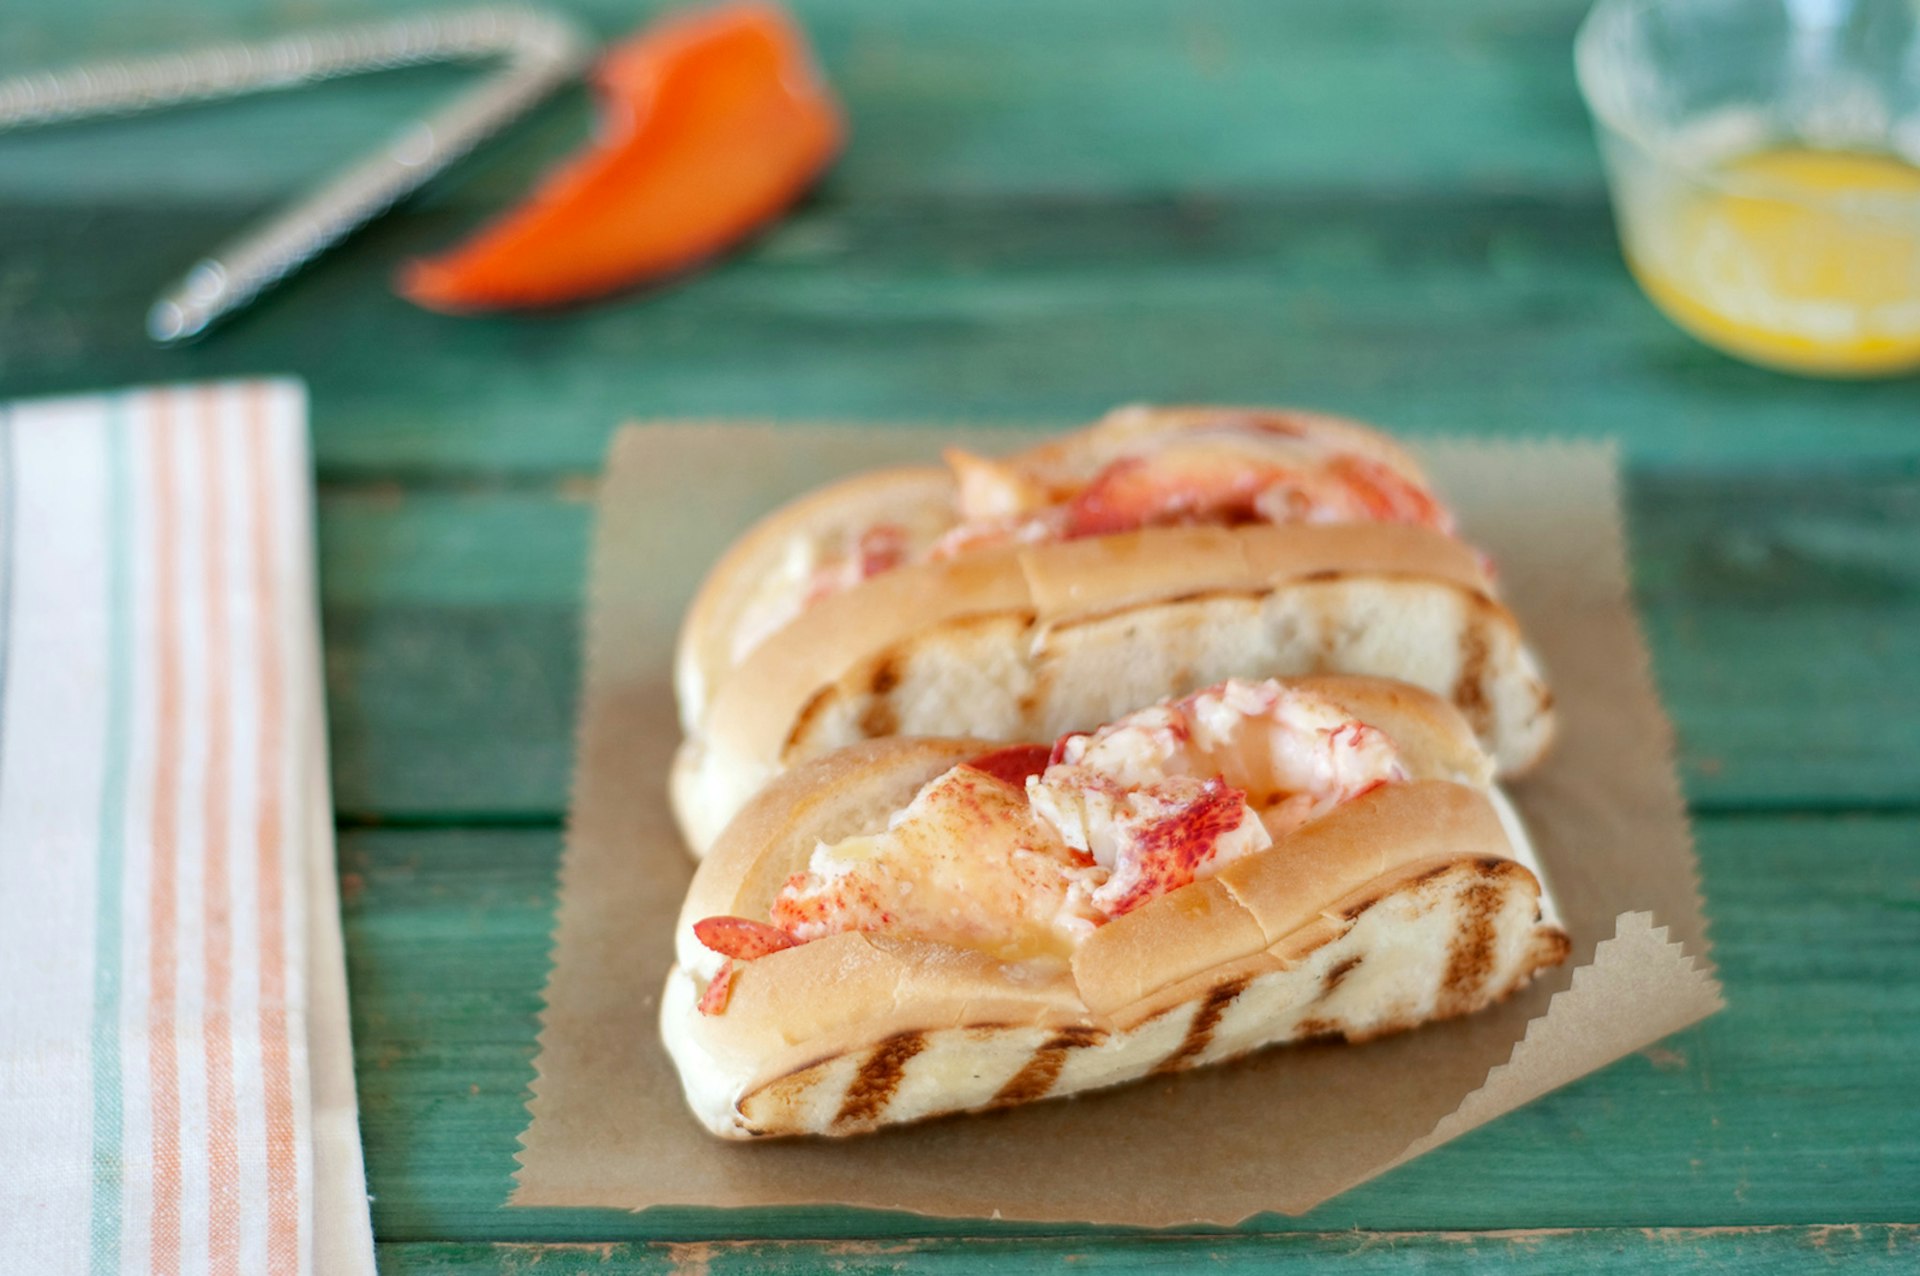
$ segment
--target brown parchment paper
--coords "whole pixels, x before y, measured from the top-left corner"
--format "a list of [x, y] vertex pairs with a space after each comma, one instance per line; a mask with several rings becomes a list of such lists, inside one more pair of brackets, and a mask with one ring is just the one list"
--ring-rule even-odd
[[[591, 576], [580, 740], [551, 974], [513, 1205], [617, 1207], [842, 1204], [940, 1215], [1145, 1226], [1235, 1222], [1260, 1211], [1298, 1212], [1719, 1009], [1669, 726], [1657, 701], [1627, 587], [1616, 458], [1609, 446], [1584, 443], [1431, 442], [1417, 449], [1476, 541], [1498, 560], [1504, 590], [1546, 664], [1561, 710], [1561, 734], [1546, 764], [1509, 790], [1531, 830], [1574, 945], [1572, 961], [1502, 1007], [1366, 1045], [1318, 1044], [1272, 1049], [1247, 1060], [1097, 1094], [838, 1141], [720, 1142], [690, 1117], [657, 1032], [658, 995], [671, 958], [671, 927], [692, 869], [668, 815], [664, 778], [678, 735], [670, 687], [670, 653], [680, 617], [708, 564], [754, 517], [823, 480], [878, 464], [931, 458], [958, 430], [731, 425], [709, 422], [627, 427], [612, 444]], [[987, 450], [1013, 448], [1028, 438], [1003, 430], [972, 439]], [[1059, 1166], [1101, 1166], [1100, 1174], [1060, 1173]]]

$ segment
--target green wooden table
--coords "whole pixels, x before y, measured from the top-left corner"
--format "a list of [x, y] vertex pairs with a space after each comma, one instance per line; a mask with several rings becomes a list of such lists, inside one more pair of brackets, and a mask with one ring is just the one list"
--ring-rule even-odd
[[[453, 87], [459, 71], [412, 72], [268, 100], [0, 138], [0, 396], [262, 372], [300, 373], [312, 386], [335, 789], [364, 1136], [385, 1271], [848, 1270], [1018, 1268], [1075, 1257], [1083, 1269], [1279, 1268], [1339, 1257], [1353, 1270], [1913, 1270], [1920, 1252], [1920, 381], [1825, 385], [1749, 370], [1683, 339], [1641, 300], [1621, 267], [1568, 55], [1581, 5], [1567, 0], [1209, 0], [812, 0], [799, 6], [856, 121], [853, 149], [814, 201], [744, 254], [672, 291], [544, 318], [452, 320], [409, 309], [385, 285], [401, 258], [451, 241], [583, 133], [583, 98], [562, 98], [200, 347], [161, 353], [138, 335], [145, 303], [188, 259]], [[578, 670], [578, 602], [594, 472], [611, 427], [636, 415], [760, 415], [795, 419], [1079, 421], [1125, 399], [1291, 401], [1369, 417], [1410, 433], [1615, 435], [1627, 450], [1636, 581], [1694, 808], [1728, 1011], [1319, 1209], [1215, 1234], [1119, 1234], [840, 1211], [610, 1213], [505, 1210], [545, 968]], [[16, 0], [0, 9], [0, 71], [385, 12], [369, 0], [154, 5], [141, 0]], [[582, 18], [606, 36], [631, 28], [654, 6], [575, 0]]]

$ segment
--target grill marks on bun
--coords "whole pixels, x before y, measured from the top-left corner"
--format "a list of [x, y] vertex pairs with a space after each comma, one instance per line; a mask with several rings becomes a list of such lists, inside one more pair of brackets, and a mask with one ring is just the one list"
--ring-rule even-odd
[[948, 1113], [1003, 1107], [1212, 1064], [1272, 1044], [1325, 1035], [1359, 1041], [1482, 1008], [1522, 988], [1538, 970], [1566, 958], [1566, 934], [1541, 922], [1542, 890], [1492, 805], [1489, 764], [1457, 710], [1413, 686], [1336, 676], [1305, 683], [1396, 740], [1411, 778], [1370, 791], [1217, 874], [1171, 892], [1102, 926], [1080, 944], [1068, 969], [1015, 970], [984, 952], [908, 937], [843, 932], [738, 965], [728, 1012], [704, 1017], [694, 1009], [703, 957], [692, 923], [713, 915], [764, 916], [781, 886], [818, 846], [882, 828], [929, 780], [996, 747], [980, 739], [874, 741], [795, 768], [751, 802], [697, 873], [682, 916], [680, 963], [663, 1000], [662, 1027], [702, 1121], [721, 1135], [849, 1134]]
[[[662, 1031], [700, 1120], [724, 1137], [859, 1133], [886, 1125], [1060, 1096], [1207, 1065], [1273, 1044], [1327, 1036], [1359, 1041], [1490, 1006], [1569, 954], [1523, 842], [1491, 779], [1532, 766], [1553, 735], [1552, 698], [1481, 557], [1457, 538], [1418, 466], [1389, 439], [1363, 426], [1311, 414], [1203, 407], [1121, 409], [1091, 428], [1002, 461], [965, 458], [966, 502], [949, 470], [922, 466], [875, 472], [818, 490], [761, 521], [711, 571], [684, 624], [674, 674], [685, 737], [670, 779], [675, 813], [701, 865], [687, 896], [661, 1013]], [[843, 931], [740, 961], [701, 945], [692, 924], [704, 918], [763, 918], [818, 846], [878, 831], [932, 779], [1015, 741], [1049, 740], [1220, 681], [1304, 675], [1380, 728], [1412, 759], [1409, 779], [1362, 792], [1306, 823], [1077, 937], [1064, 967], [913, 934]], [[1318, 502], [1306, 478], [1256, 493], [1234, 458], [1256, 471], [1297, 444], [1355, 482], [1353, 509]], [[724, 976], [729, 1008], [701, 1015], [700, 993]], [[1179, 458], [1154, 474], [1123, 459], [1159, 450]], [[889, 528], [888, 553], [854, 562], [877, 527]]]

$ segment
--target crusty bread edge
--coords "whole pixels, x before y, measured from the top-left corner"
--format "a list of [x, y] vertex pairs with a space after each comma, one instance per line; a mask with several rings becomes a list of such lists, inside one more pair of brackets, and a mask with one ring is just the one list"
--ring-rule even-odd
[[750, 654], [717, 688], [691, 736], [711, 742], [728, 755], [774, 764], [809, 698], [861, 660], [906, 639], [976, 616], [1012, 613], [1029, 615], [1038, 627], [1165, 604], [1211, 592], [1268, 592], [1294, 581], [1351, 576], [1413, 577], [1443, 582], [1483, 600], [1517, 634], [1518, 624], [1497, 601], [1472, 549], [1437, 532], [1405, 525], [1354, 524], [1315, 526], [1253, 525], [1241, 528], [1160, 528], [1074, 542], [982, 551], [953, 560], [902, 567], [821, 601]]
[[[1487, 677], [1512, 690], [1499, 699], [1509, 706], [1480, 724], [1505, 776], [1524, 773], [1553, 738], [1551, 699], [1513, 615], [1479, 587], [1477, 559], [1461, 544], [1419, 529], [1376, 526], [1358, 528], [1166, 529], [1025, 551], [992, 551], [956, 563], [892, 572], [817, 608], [756, 651], [723, 687], [706, 724], [689, 732], [673, 762], [668, 788], [672, 809], [694, 858], [700, 858], [740, 802], [810, 749], [800, 740], [819, 714], [830, 720], [844, 701], [873, 693], [858, 722], [891, 717], [880, 697], [924, 645], [979, 624], [1025, 626], [1030, 643], [1012, 659], [1042, 660], [1046, 639], [1084, 621], [1110, 625], [1120, 616], [1150, 644], [1156, 626], [1177, 629], [1193, 624], [1189, 614], [1224, 596], [1271, 597], [1284, 591], [1341, 599], [1352, 586], [1447, 592], [1457, 596], [1480, 672], [1453, 678], [1452, 695], [1483, 697]], [[1308, 672], [1313, 664], [1229, 670], [1247, 677]], [[1107, 576], [1120, 580], [1121, 605], [1102, 611], [1111, 594], [1097, 583]], [[1000, 731], [1011, 738], [1024, 729], [1010, 723]], [[1059, 684], [1036, 667], [1035, 680]], [[1451, 560], [1421, 557], [1444, 549]], [[1169, 684], [1164, 693], [1191, 689]]]
[[[730, 639], [745, 601], [766, 573], [776, 569], [795, 537], [847, 536], [878, 522], [904, 503], [954, 503], [955, 483], [949, 471], [937, 466], [890, 466], [853, 475], [807, 492], [759, 519], [711, 566], [680, 628], [675, 654], [674, 679], [684, 725], [701, 721], [713, 692], [733, 667]], [[1034, 446], [1031, 454], [1066, 454], [1115, 436], [1129, 438], [1174, 432], [1237, 415], [1282, 419], [1309, 434], [1337, 440], [1340, 448], [1383, 463], [1424, 488], [1432, 482], [1411, 455], [1387, 434], [1356, 420], [1303, 409], [1192, 405], [1130, 405], [1117, 408], [1091, 425]]]
[[904, 501], [951, 502], [955, 482], [947, 471], [935, 466], [897, 466], [868, 471], [816, 488], [765, 515], [734, 541], [709, 570], [683, 620], [676, 643], [673, 681], [685, 726], [701, 717], [714, 689], [732, 667], [732, 635], [745, 605], [760, 580], [780, 567], [790, 544], [798, 538], [817, 538], [869, 527], [885, 519], [885, 512]]

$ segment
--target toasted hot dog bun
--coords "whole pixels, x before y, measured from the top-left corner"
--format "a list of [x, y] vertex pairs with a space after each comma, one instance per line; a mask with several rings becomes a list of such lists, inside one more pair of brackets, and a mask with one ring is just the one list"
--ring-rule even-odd
[[[866, 738], [905, 734], [1039, 740], [1104, 721], [1131, 707], [1223, 680], [1338, 672], [1397, 678], [1447, 697], [1463, 712], [1504, 775], [1522, 772], [1542, 755], [1552, 735], [1551, 697], [1511, 613], [1499, 602], [1481, 559], [1468, 545], [1430, 528], [1388, 523], [1157, 528], [1040, 545], [983, 547], [946, 560], [910, 562], [818, 600], [741, 657], [731, 650], [743, 610], [798, 545], [845, 540], [880, 522], [906, 525], [917, 542], [928, 542], [951, 517], [952, 481], [946, 471], [908, 468], [864, 475], [804, 497], [755, 526], [715, 567], [683, 626], [675, 673], [686, 739], [672, 769], [670, 797], [684, 836], [697, 857], [758, 787], [790, 766]], [[1196, 418], [1217, 422], [1219, 409], [1128, 410], [1027, 456], [1088, 446], [1087, 439], [1188, 428]], [[1331, 436], [1424, 484], [1411, 459], [1373, 430], [1331, 418], [1269, 413], [1291, 427]]]
[[1522, 771], [1544, 751], [1553, 730], [1549, 694], [1511, 613], [1496, 600], [1476, 555], [1455, 539], [1422, 528], [1387, 524], [1162, 528], [1041, 546], [985, 549], [950, 560], [903, 566], [813, 605], [753, 652], [723, 680], [674, 760], [672, 802], [687, 842], [698, 855], [753, 792], [785, 768], [863, 739], [896, 734], [965, 734], [992, 739], [1044, 739], [1102, 722], [1141, 704], [1223, 680], [1332, 671], [1397, 678], [1446, 697], [1465, 714], [1504, 774]]
[[736, 541], [710, 571], [683, 622], [675, 652], [674, 683], [684, 730], [696, 730], [705, 713], [714, 688], [724, 681], [737, 663], [733, 648], [745, 614], [768, 580], [789, 572], [796, 545], [832, 543], [857, 535], [860, 529], [886, 523], [920, 526], [927, 541], [951, 524], [955, 484], [948, 470], [935, 467], [893, 467], [864, 473], [824, 486], [791, 502], [763, 518]]
[[1109, 922], [1081, 943], [1068, 967], [1009, 966], [978, 950], [878, 933], [845, 932], [736, 965], [725, 1012], [702, 1015], [695, 1005], [721, 960], [694, 936], [693, 923], [710, 916], [765, 917], [786, 878], [805, 868], [813, 847], [879, 828], [929, 780], [991, 746], [983, 740], [894, 738], [862, 743], [780, 776], [741, 812], [697, 872], [677, 928], [677, 958], [663, 997], [661, 1029], [695, 1114], [724, 1137], [854, 1133], [938, 1115], [1028, 1102], [1219, 1061], [1266, 1045], [1329, 1034], [1357, 1041], [1476, 1010], [1506, 996], [1569, 952], [1517, 822], [1487, 778], [1490, 768], [1463, 720], [1445, 704], [1410, 687], [1362, 679], [1300, 680], [1393, 737], [1412, 779], [1370, 791], [1258, 853]]
[[[813, 490], [766, 516], [735, 542], [708, 575], [683, 624], [676, 653], [675, 684], [685, 729], [693, 729], [704, 715], [710, 695], [738, 662], [736, 638], [753, 600], [769, 582], [792, 573], [796, 546], [841, 543], [868, 527], [889, 523], [904, 528], [915, 546], [924, 546], [955, 525], [956, 484], [950, 470], [936, 466], [901, 466], [869, 471]], [[1424, 488], [1427, 480], [1409, 454], [1385, 435], [1360, 423], [1313, 412], [1251, 408], [1137, 406], [1117, 409], [1093, 426], [1029, 450], [1022, 455], [1038, 469], [1066, 472], [1083, 468], [1090, 459], [1142, 439], [1246, 420], [1373, 459]]]

